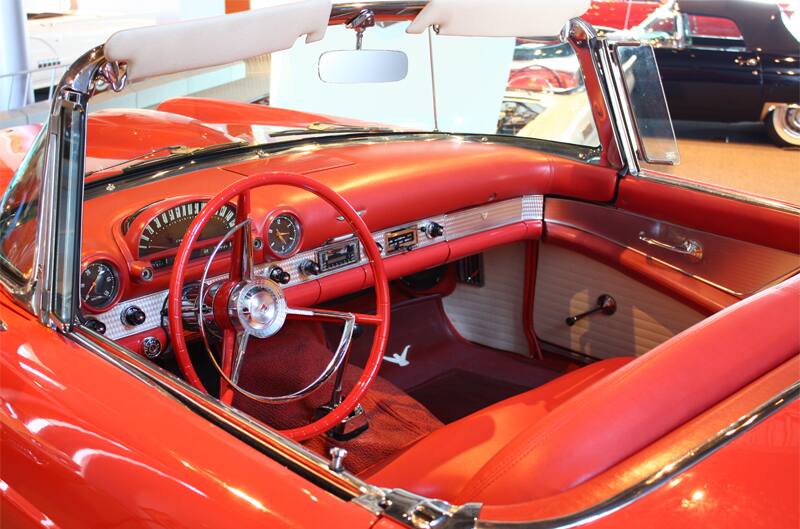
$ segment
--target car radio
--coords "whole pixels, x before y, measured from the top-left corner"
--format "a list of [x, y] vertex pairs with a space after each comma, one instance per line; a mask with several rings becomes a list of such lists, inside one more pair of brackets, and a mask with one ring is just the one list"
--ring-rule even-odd
[[402, 251], [411, 249], [418, 244], [418, 230], [417, 225], [412, 225], [394, 231], [388, 232], [384, 235], [384, 246], [386, 254], [389, 255]]
[[360, 243], [357, 239], [352, 239], [343, 243], [323, 249], [317, 252], [317, 256], [321, 272], [326, 272], [332, 270], [338, 269], [344, 266], [360, 262]]

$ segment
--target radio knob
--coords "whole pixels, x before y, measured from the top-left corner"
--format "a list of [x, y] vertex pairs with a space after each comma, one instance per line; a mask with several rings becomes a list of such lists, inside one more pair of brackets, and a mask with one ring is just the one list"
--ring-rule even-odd
[[270, 279], [280, 284], [288, 284], [291, 280], [291, 275], [278, 266], [276, 266], [271, 268], [269, 275]]
[[427, 236], [431, 239], [441, 237], [444, 233], [444, 228], [441, 224], [434, 222], [430, 222], [425, 228], [424, 230]]
[[140, 325], [144, 323], [146, 319], [146, 315], [143, 310], [136, 306], [129, 306], [123, 313], [123, 321], [127, 324], [131, 326], [136, 326]]
[[316, 261], [310, 260], [305, 260], [300, 264], [299, 269], [301, 273], [307, 276], [315, 276], [320, 274], [321, 270], [320, 266]]

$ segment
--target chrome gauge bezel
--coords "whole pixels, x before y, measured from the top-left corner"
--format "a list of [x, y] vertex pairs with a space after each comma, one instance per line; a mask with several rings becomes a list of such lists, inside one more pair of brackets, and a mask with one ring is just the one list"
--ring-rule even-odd
[[[120, 273], [117, 266], [111, 261], [107, 259], [95, 259], [87, 263], [82, 267], [79, 284], [79, 290], [81, 307], [87, 309], [88, 311], [97, 313], [111, 308], [118, 300], [121, 295], [122, 289], [122, 281]], [[101, 304], [94, 304], [84, 299], [83, 289], [84, 285], [84, 275], [90, 268], [97, 266], [104, 266], [110, 271], [114, 280], [114, 287], [112, 293], [106, 297], [105, 301]]]
[[[295, 255], [301, 249], [304, 234], [302, 225], [297, 215], [290, 211], [284, 210], [273, 212], [264, 228], [263, 238], [265, 251], [273, 257], [283, 259]], [[281, 219], [288, 219], [292, 225], [296, 233], [295, 239], [291, 246], [285, 251], [279, 251], [273, 248], [270, 236], [270, 231], [275, 223]]]

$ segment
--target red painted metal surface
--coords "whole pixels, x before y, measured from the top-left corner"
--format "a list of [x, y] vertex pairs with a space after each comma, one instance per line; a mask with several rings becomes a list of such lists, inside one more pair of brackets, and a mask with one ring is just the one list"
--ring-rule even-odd
[[[0, 317], [9, 329], [0, 333], [0, 471], [0, 523], [5, 527], [74, 527], [108, 527], [123, 524], [174, 527], [400, 527], [336, 497], [241, 442], [146, 383], [41, 324], [16, 306], [3, 290], [0, 294]], [[266, 171], [305, 173], [333, 189], [357, 210], [366, 209], [363, 222], [373, 231], [412, 220], [526, 194], [555, 195], [606, 203], [614, 201], [617, 178], [614, 170], [512, 147], [447, 140], [334, 145], [281, 154], [228, 167], [199, 170], [86, 201], [84, 254], [125, 260], [124, 242], [111, 227], [154, 198], [187, 193], [211, 196], [245, 176], [255, 180]], [[800, 476], [786, 470], [798, 467], [800, 408], [795, 402], [663, 487], [619, 511], [597, 520], [591, 526], [632, 528], [646, 526], [796, 527]], [[526, 520], [563, 515], [597, 503], [664, 465], [797, 380], [798, 363], [791, 361], [766, 375], [592, 479], [554, 496], [515, 505], [488, 504], [481, 513], [483, 519]], [[629, 211], [787, 251], [800, 252], [800, 230], [796, 215], [643, 179], [624, 178], [616, 205]], [[101, 112], [90, 117], [89, 159], [91, 170], [167, 144], [206, 145], [234, 139], [248, 122], [243, 109], [202, 107], [195, 101], [176, 101], [171, 108], [198, 118], [153, 111]], [[540, 239], [544, 227], [539, 221], [516, 224], [421, 249], [384, 261], [386, 278], [395, 278], [509, 242]], [[261, 229], [273, 210], [290, 205], [308, 228], [304, 249], [348, 232], [348, 224], [335, 221], [336, 212], [310, 193], [285, 186], [252, 191], [251, 218]], [[547, 227], [547, 238], [565, 240], [601, 260], [616, 261], [639, 274], [639, 278], [712, 313], [729, 302], [704, 291], [695, 292], [666, 273], [653, 277], [631, 256], [610, 254], [607, 246]], [[363, 267], [286, 290], [291, 304], [315, 304], [372, 285], [375, 272]], [[5, 187], [38, 128], [26, 127], [0, 132], [0, 188]], [[127, 282], [124, 299], [165, 288], [169, 279], [162, 272], [150, 283]], [[754, 331], [751, 355], [756, 355], [766, 338]], [[677, 384], [684, 372], [670, 368], [660, 373]], [[566, 441], [584, 443], [590, 457], [594, 438], [590, 435]], [[199, 263], [189, 263], [182, 272], [199, 278]], [[681, 367], [695, 370], [705, 349]], [[229, 124], [227, 135], [203, 123]], [[650, 399], [648, 387], [627, 402]], [[318, 116], [283, 116], [300, 124]], [[707, 347], [734, 347], [722, 337]], [[754, 314], [751, 319], [770, 323], [770, 315]], [[125, 344], [136, 348], [141, 337], [126, 338]], [[231, 263], [223, 261], [212, 273], [222, 272]], [[362, 323], [378, 323], [363, 316]]]
[[639, 24], [664, 2], [660, 0], [593, 0], [589, 9], [582, 17], [594, 26], [618, 29], [629, 29]]
[[9, 330], [0, 334], [0, 372], [3, 378], [0, 387], [0, 470], [0, 525], [4, 527], [47, 527], [47, 519], [61, 529], [131, 526], [186, 527], [266, 527], [283, 528], [314, 527], [369, 528], [375, 517], [360, 507], [339, 499], [236, 439], [161, 392], [51, 330], [43, 328], [39, 322], [15, 307], [4, 292], [0, 292], [0, 313]]

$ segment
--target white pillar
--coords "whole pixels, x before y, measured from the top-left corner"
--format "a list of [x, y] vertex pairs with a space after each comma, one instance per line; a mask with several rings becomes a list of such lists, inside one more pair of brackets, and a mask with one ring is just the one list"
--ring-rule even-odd
[[[26, 14], [22, 4], [22, 0], [0, 0], [0, 76], [7, 74], [29, 70], [27, 46]], [[0, 77], [0, 110], [8, 110], [23, 106], [33, 100], [30, 96], [32, 92], [31, 88], [28, 84], [28, 76], [24, 75]]]

